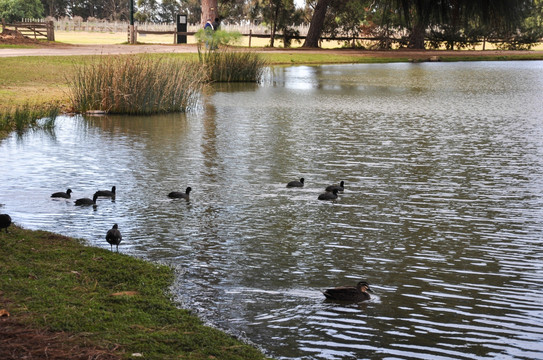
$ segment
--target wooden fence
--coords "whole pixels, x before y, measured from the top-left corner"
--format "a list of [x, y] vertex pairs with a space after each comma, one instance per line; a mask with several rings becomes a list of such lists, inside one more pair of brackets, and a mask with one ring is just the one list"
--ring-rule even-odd
[[49, 41], [55, 41], [54, 28], [54, 21], [44, 21], [22, 22], [6, 23], [2, 18], [2, 25], [3, 29], [15, 30], [25, 36], [29, 37], [33, 37], [34, 39], [43, 38]]

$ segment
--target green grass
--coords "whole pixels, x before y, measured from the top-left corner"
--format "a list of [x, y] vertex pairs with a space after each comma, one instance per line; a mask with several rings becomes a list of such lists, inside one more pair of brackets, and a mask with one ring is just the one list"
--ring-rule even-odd
[[171, 268], [107, 250], [87, 246], [74, 239], [42, 231], [32, 231], [10, 226], [10, 233], [0, 233], [0, 248], [7, 249], [0, 259], [0, 283], [2, 287], [0, 294], [7, 302], [7, 309], [13, 318], [21, 320], [35, 328], [68, 333], [87, 346], [97, 346], [127, 356], [133, 353], [142, 353], [145, 359], [264, 359], [263, 353], [216, 329], [204, 326], [199, 319], [188, 311], [177, 308], [171, 300], [168, 291], [174, 276]]
[[[27, 103], [44, 103], [55, 101], [61, 103], [63, 110], [70, 110], [70, 87], [67, 79], [75, 75], [77, 66], [92, 61], [89, 56], [44, 56], [42, 57], [20, 57], [0, 58], [0, 109], [10, 108], [16, 105], [23, 105]], [[329, 64], [338, 63], [371, 63], [404, 62], [409, 61], [408, 57], [388, 57], [366, 56], [355, 56], [347, 54], [330, 54], [325, 52], [321, 54], [307, 53], [300, 51], [290, 51], [286, 50], [279, 53], [264, 52], [258, 53], [267, 64], [274, 65]], [[459, 52], [459, 56], [451, 57], [442, 57], [441, 61], [473, 61], [482, 60], [486, 61], [501, 60], [543, 60], [543, 53], [537, 52], [527, 55], [516, 55], [512, 51], [511, 55], [482, 57], [478, 56], [470, 56], [468, 52]], [[160, 57], [183, 60], [198, 60], [198, 53], [184, 53], [182, 54], [148, 54], [149, 57]]]

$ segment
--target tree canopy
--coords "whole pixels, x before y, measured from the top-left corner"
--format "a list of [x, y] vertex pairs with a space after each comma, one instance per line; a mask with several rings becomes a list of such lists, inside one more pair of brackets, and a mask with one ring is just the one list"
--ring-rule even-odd
[[[543, 0], [346, 0], [305, 0], [305, 9], [295, 8], [294, 0], [0, 0], [0, 14], [9, 21], [46, 16], [91, 18], [109, 20], [128, 20], [129, 1], [134, 1], [136, 22], [174, 22], [177, 13], [187, 14], [189, 23], [201, 23], [203, 15], [209, 14], [211, 1], [214, 5], [211, 13], [227, 23], [253, 23], [266, 25], [270, 30], [272, 47], [276, 37], [280, 36], [287, 47], [297, 34], [296, 25], [303, 23], [310, 24], [304, 47], [318, 47], [322, 35], [347, 38], [345, 46], [386, 48], [401, 46], [416, 48], [440, 47], [444, 44], [449, 48], [467, 47], [483, 40], [505, 40], [513, 49], [539, 41], [543, 35]], [[364, 37], [378, 39], [369, 45], [360, 40]]]

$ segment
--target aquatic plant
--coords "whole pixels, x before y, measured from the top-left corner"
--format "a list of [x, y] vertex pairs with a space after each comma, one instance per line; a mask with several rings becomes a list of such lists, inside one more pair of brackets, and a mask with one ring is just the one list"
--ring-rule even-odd
[[151, 114], [173, 112], [182, 112], [193, 106], [207, 80], [206, 74], [198, 63], [183, 61], [178, 59], [162, 57], [144, 56], [112, 56], [102, 57], [97, 61], [90, 61], [82, 65], [77, 66], [73, 78], [69, 79], [72, 105], [75, 111], [84, 112], [91, 110], [101, 110], [109, 113], [128, 114]]
[[215, 82], [257, 82], [260, 80], [267, 62], [257, 53], [248, 51], [236, 51], [225, 49], [220, 49], [215, 51], [208, 51], [204, 53], [199, 53], [200, 57], [200, 61], [204, 66], [210, 79]]
[[267, 63], [260, 55], [255, 52], [249, 51], [235, 51], [228, 47], [239, 40], [241, 36], [238, 32], [228, 32], [220, 30], [214, 31], [208, 31], [201, 29], [194, 35], [198, 42], [198, 52], [199, 62], [203, 65], [209, 79], [215, 82], [258, 82], [263, 74], [263, 70]]
[[0, 113], [0, 131], [7, 132], [14, 130], [20, 133], [30, 128], [35, 129], [41, 129], [50, 130], [54, 128], [56, 118], [60, 113], [60, 109], [59, 104], [54, 103], [44, 105], [28, 104], [18, 105], [4, 109]]

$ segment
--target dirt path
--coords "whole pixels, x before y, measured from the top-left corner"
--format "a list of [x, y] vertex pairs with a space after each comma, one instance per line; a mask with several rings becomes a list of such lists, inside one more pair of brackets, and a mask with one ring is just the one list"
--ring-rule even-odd
[[[103, 55], [149, 53], [197, 53], [197, 46], [191, 44], [169, 45], [79, 45], [53, 44], [45, 46], [33, 48], [6, 48], [0, 49], [0, 57], [35, 56], [61, 56], [84, 55]], [[413, 50], [374, 51], [366, 50], [340, 49], [304, 49], [298, 48], [292, 49], [272, 48], [252, 48], [252, 50], [267, 53], [280, 53], [293, 54], [297, 53], [314, 54], [329, 54], [368, 57], [389, 58], [431, 59], [432, 57], [442, 58], [454, 56], [471, 56], [476, 57], [485, 56], [501, 56], [524, 55], [531, 55], [543, 57], [543, 51], [500, 51], [496, 50], [476, 51], [447, 51]]]

